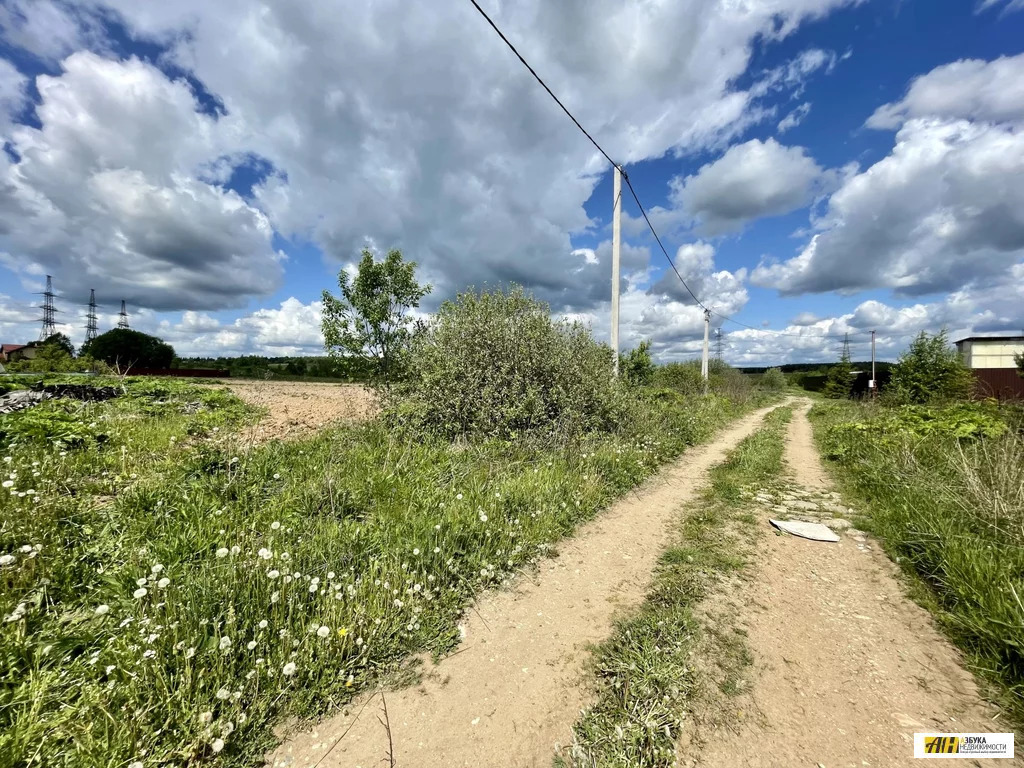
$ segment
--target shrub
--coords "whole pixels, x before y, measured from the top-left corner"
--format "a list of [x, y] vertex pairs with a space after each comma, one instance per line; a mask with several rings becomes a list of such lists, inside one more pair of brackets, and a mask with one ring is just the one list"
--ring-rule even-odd
[[516, 287], [508, 291], [467, 292], [442, 305], [429, 327], [414, 340], [410, 353], [407, 379], [392, 396], [387, 410], [391, 419], [427, 430], [447, 438], [472, 434], [509, 438], [521, 433], [560, 433], [566, 435], [613, 428], [618, 422], [624, 403], [612, 376], [611, 350], [596, 341], [582, 324], [551, 320], [549, 307]]
[[701, 373], [701, 364], [698, 359], [681, 363], [671, 363], [660, 367], [655, 371], [654, 381], [657, 386], [672, 389], [684, 395], [697, 395], [709, 392], [723, 396], [737, 404], [742, 404], [749, 400], [753, 390], [749, 380], [742, 372], [719, 360], [709, 360], [709, 376], [706, 388]]
[[116, 328], [99, 335], [82, 346], [81, 355], [95, 358], [121, 370], [128, 370], [132, 368], [169, 368], [174, 358], [174, 349], [159, 338], [135, 330], [123, 328]]
[[762, 388], [774, 391], [781, 391], [787, 387], [787, 380], [780, 368], [769, 368], [762, 376], [759, 383]]
[[679, 363], [671, 363], [658, 367], [654, 374], [654, 381], [658, 386], [674, 390], [685, 395], [701, 394], [704, 390], [704, 382], [701, 376], [701, 369], [699, 361], [690, 361]]
[[944, 330], [932, 337], [923, 331], [918, 335], [893, 369], [887, 393], [892, 402], [920, 404], [966, 398], [970, 393], [974, 380], [957, 352], [948, 343], [947, 334]]
[[620, 375], [625, 382], [634, 386], [646, 386], [652, 382], [655, 366], [650, 354], [651, 341], [644, 341], [628, 353], [620, 356], [619, 369]]

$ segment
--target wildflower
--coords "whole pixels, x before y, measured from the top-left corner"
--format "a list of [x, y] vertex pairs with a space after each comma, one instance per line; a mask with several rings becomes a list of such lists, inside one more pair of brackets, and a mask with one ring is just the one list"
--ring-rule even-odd
[[215, 738], [211, 743], [211, 748], [214, 753], [220, 753], [224, 748], [225, 744], [224, 740], [220, 738]]
[[279, 480], [281, 476], [280, 473], [274, 473], [273, 478], [275, 480]]
[[137, 586], [145, 586], [147, 583], [147, 579], [145, 578], [141, 578], [136, 581]]
[[221, 687], [216, 693], [216, 698], [223, 701], [228, 699], [231, 697], [231, 693], [228, 689]]
[[164, 569], [164, 565], [157, 563], [152, 566], [151, 571], [154, 574], [160, 574]]
[[311, 594], [315, 594], [318, 590], [318, 585], [316, 582], [312, 582], [309, 587], [309, 591]]
[[144, 768], [144, 765], [142, 761], [134, 761], [128, 765], [128, 768]]
[[0, 566], [4, 566], [12, 564], [16, 560], [15, 556], [8, 554], [0, 556]]
[[268, 578], [272, 580], [276, 579], [280, 576], [280, 572], [275, 569], [270, 569], [267, 573]]
[[329, 636], [330, 632], [329, 627], [325, 625], [321, 625], [316, 631], [317, 636], [321, 638], [325, 638]]
[[219, 646], [219, 650], [225, 650], [229, 648], [231, 644], [231, 638], [227, 636], [220, 637]]
[[463, 494], [459, 493], [456, 497], [457, 500], [462, 500], [463, 498]]
[[279, 530], [281, 526], [281, 525], [279, 521], [273, 521], [270, 526], [272, 530]]
[[217, 549], [215, 554], [217, 558], [224, 558], [229, 554], [229, 550], [225, 547], [222, 547]]
[[230, 554], [234, 556], [234, 555], [238, 555], [241, 551], [241, 548], [237, 545], [235, 545], [231, 547]]
[[354, 680], [354, 676], [350, 674], [347, 679], [346, 683], [346, 687], [351, 687], [353, 684]]
[[262, 629], [266, 629], [268, 625], [268, 621], [265, 619], [260, 621], [258, 626]]
[[234, 731], [235, 727], [233, 722], [229, 721], [222, 726], [222, 732], [225, 736], [230, 735]]
[[256, 648], [257, 644], [256, 641], [249, 641], [246, 646], [248, 650], [252, 650]]
[[280, 592], [275, 591], [271, 595], [271, 601], [272, 603], [276, 603], [279, 601], [280, 597]]
[[269, 550], [265, 548], [261, 548], [257, 553], [260, 558], [265, 560], [273, 558], [273, 553]]
[[327, 577], [330, 580], [335, 578], [335, 572], [331, 571], [332, 572], [328, 572]]
[[148, 649], [143, 654], [143, 658], [147, 659], [154, 658], [156, 654], [156, 650]]
[[116, 670], [117, 667], [114, 665], [110, 665], [105, 668], [105, 674], [109, 676], [110, 675], [112, 671]]
[[484, 513], [481, 511], [479, 515], [479, 517], [480, 521], [486, 523], [488, 520], [488, 516]]
[[140, 599], [148, 594], [147, 588], [141, 587], [133, 591], [133, 598]]
[[191, 647], [186, 650], [184, 655], [186, 659], [190, 659], [194, 657], [196, 652], [196, 647]]
[[420, 554], [420, 550], [418, 548], [414, 548], [413, 553], [414, 556], [418, 556]]
[[0, 485], [5, 489], [13, 487], [14, 483], [12, 480], [6, 480], [1, 483]]
[[172, 435], [170, 438], [170, 442], [173, 443], [175, 443], [177, 439], [176, 437]]
[[164, 577], [158, 581], [157, 586], [162, 589], [167, 587], [170, 583], [170, 578]]
[[212, 721], [213, 715], [211, 711], [206, 711], [199, 714], [198, 720], [202, 724], [208, 724]]
[[282, 669], [282, 674], [287, 677], [291, 676], [295, 674], [297, 668], [294, 662], [287, 662]]
[[361, 647], [364, 643], [364, 641], [362, 637], [358, 637], [360, 638], [357, 638], [356, 643], [357, 647]]

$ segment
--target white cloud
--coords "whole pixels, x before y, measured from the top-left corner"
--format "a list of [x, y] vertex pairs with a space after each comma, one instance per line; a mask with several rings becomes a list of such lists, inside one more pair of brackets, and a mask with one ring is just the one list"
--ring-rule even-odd
[[6, 0], [0, 7], [0, 31], [7, 42], [48, 62], [53, 63], [87, 44], [102, 45], [98, 20], [89, 14], [82, 12], [70, 3], [57, 0]]
[[985, 284], [997, 280], [1024, 255], [1024, 134], [1013, 127], [961, 121], [914, 119], [898, 131], [894, 152], [863, 172], [849, 177], [830, 198], [827, 211], [817, 225], [819, 231], [798, 256], [783, 262], [765, 262], [752, 272], [752, 282], [790, 294], [832, 291], [852, 292], [873, 288], [891, 288], [909, 296], [955, 290], [966, 284]]
[[[594, 226], [582, 208], [605, 165], [468, 5], [411, 5], [393, 0], [355, 4], [339, 1], [255, 5], [248, 1], [139, 3], [134, 0], [89, 0], [74, 7], [56, 4], [71, 19], [89, 9], [120, 12], [130, 32], [172, 46], [165, 59], [191, 73], [225, 104], [219, 120], [170, 108], [151, 98], [140, 99], [102, 120], [95, 110], [74, 116], [83, 132], [113, 135], [105, 144], [112, 156], [138, 149], [124, 168], [139, 171], [173, 203], [190, 194], [188, 185], [225, 178], [221, 159], [252, 151], [280, 171], [255, 188], [255, 202], [274, 231], [312, 239], [332, 258], [345, 264], [366, 243], [402, 248], [423, 266], [424, 276], [436, 285], [435, 300], [464, 285], [520, 280], [557, 305], [583, 305], [590, 288], [578, 289], [570, 235]], [[714, 2], [625, 5], [614, 1], [553, 3], [534, 1], [502, 5], [494, 17], [579, 118], [621, 162], [720, 146], [771, 112], [758, 103], [761, 91], [736, 91], [732, 85], [748, 66], [753, 40], [782, 38], [803, 21], [857, 0], [784, 0], [726, 8]], [[231, 305], [228, 296], [190, 303], [191, 283], [139, 295], [140, 304], [197, 309]], [[277, 271], [264, 247], [232, 296], [259, 294], [277, 283]], [[771, 77], [788, 84], [827, 64], [829, 55], [810, 52]], [[69, 122], [61, 145], [92, 152]], [[64, 243], [79, 263], [96, 261], [76, 243]], [[43, 190], [47, 210], [72, 205]], [[229, 204], [220, 203], [229, 226], [242, 217]], [[59, 85], [72, 92], [87, 85], [66, 75]], [[111, 84], [110, 94], [134, 93], [142, 87]], [[44, 118], [44, 132], [54, 133], [60, 114]]]
[[1024, 120], [1024, 54], [1012, 57], [1001, 57], [992, 61], [966, 59], [938, 67], [913, 81], [903, 99], [880, 107], [867, 121], [867, 127], [893, 130], [912, 118], [929, 117], [1000, 122]]
[[1024, 10], [1024, 0], [980, 0], [977, 7], [976, 12], [980, 13], [989, 9], [1003, 5], [1003, 12], [1006, 13], [1018, 10]]
[[0, 206], [0, 262], [23, 277], [53, 273], [61, 286], [74, 286], [83, 293], [95, 286], [105, 304], [125, 297], [133, 305], [161, 309], [239, 307], [247, 296], [265, 294], [277, 287], [281, 277], [279, 258], [271, 246], [273, 231], [266, 216], [237, 195], [199, 180], [201, 167], [207, 160], [219, 156], [230, 143], [215, 120], [197, 111], [194, 97], [185, 82], [168, 80], [159, 70], [136, 59], [117, 63], [85, 51], [66, 58], [61, 76], [41, 76], [36, 80], [41, 100], [36, 110], [42, 125], [39, 129], [23, 125], [12, 130], [10, 142], [21, 161], [0, 156], [0, 183], [6, 192]]
[[763, 142], [757, 139], [732, 147], [719, 159], [702, 167], [697, 174], [683, 179], [673, 179], [670, 197], [672, 204], [689, 218], [697, 221], [700, 230], [706, 234], [715, 235], [740, 230], [747, 222], [760, 217], [784, 214], [810, 204], [824, 179], [823, 169], [800, 147], [786, 147], [771, 138]]
[[777, 129], [779, 133], [784, 133], [800, 125], [806, 118], [811, 110], [811, 104], [805, 102], [789, 113], [778, 123]]
[[0, 59], [0, 139], [7, 137], [12, 126], [12, 121], [19, 113], [27, 102], [27, 78], [18, 71], [16, 67], [5, 59]]

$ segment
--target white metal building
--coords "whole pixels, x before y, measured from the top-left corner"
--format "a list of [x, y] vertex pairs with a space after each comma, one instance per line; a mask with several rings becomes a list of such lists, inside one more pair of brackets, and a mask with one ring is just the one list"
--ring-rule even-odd
[[1024, 353], [1024, 336], [1013, 336], [1011, 337], [968, 337], [956, 342], [956, 346], [967, 367], [973, 369], [1011, 369], [1016, 368], [1015, 355]]

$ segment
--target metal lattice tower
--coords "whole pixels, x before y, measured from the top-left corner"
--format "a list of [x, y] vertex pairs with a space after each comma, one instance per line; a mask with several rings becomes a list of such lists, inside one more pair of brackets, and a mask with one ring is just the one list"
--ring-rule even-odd
[[724, 343], [722, 330], [720, 327], [716, 329], [715, 348], [715, 355], [717, 360], [721, 362], [723, 358], [723, 353]]
[[121, 305], [121, 309], [119, 315], [119, 320], [116, 328], [129, 329], [128, 318], [128, 314], [126, 310], [126, 304], [125, 300], [122, 300]]
[[841, 359], [846, 361], [850, 361], [850, 351], [849, 332], [844, 335], [843, 350]]
[[98, 334], [98, 329], [96, 309], [97, 309], [95, 298], [95, 290], [91, 288], [90, 293], [89, 311], [86, 317], [87, 319], [85, 342], [87, 343], [93, 340]]
[[43, 310], [43, 316], [41, 319], [42, 326], [39, 341], [43, 341], [56, 333], [55, 315], [57, 311], [54, 306], [54, 299], [55, 295], [52, 288], [52, 277], [47, 274], [46, 283], [46, 290], [41, 294], [44, 298], [43, 304], [38, 306]]

